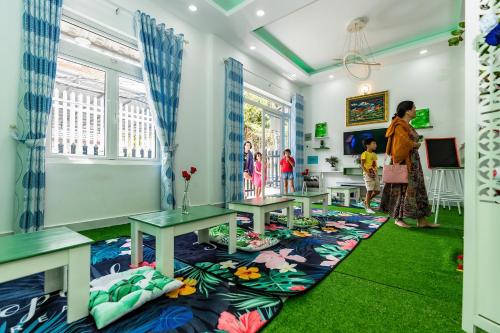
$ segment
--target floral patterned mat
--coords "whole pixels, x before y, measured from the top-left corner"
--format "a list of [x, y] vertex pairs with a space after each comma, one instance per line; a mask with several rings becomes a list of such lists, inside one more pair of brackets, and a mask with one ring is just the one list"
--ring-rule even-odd
[[[213, 274], [225, 280], [259, 291], [278, 296], [291, 296], [305, 292], [325, 277], [344, 259], [352, 252], [362, 239], [367, 239], [383, 225], [388, 218], [341, 212], [331, 211], [326, 215], [319, 215], [320, 210], [314, 210], [314, 218], [320, 222], [317, 227], [295, 229], [291, 230], [286, 228], [286, 224], [276, 215], [271, 216], [272, 223], [266, 226], [266, 237], [272, 237], [280, 240], [278, 244], [265, 250], [253, 252], [238, 251], [228, 255], [226, 247], [218, 245], [198, 244], [195, 234], [184, 235], [176, 238], [175, 243], [176, 258]], [[251, 215], [238, 215], [238, 225], [250, 231], [252, 227], [252, 220]], [[154, 240], [150, 239], [144, 243], [154, 249]]]
[[[184, 286], [144, 305], [100, 331], [112, 333], [168, 332], [256, 332], [277, 315], [282, 306], [281, 300], [273, 296], [259, 293], [223, 280], [201, 269], [175, 261], [176, 278], [184, 282]], [[15, 331], [63, 333], [97, 332], [94, 321], [90, 316], [70, 324], [66, 324], [66, 299], [64, 294], [55, 293], [43, 295], [43, 273], [0, 284], [0, 311], [0, 333]], [[91, 279], [112, 273], [128, 270], [130, 262], [130, 239], [123, 237], [92, 244]], [[144, 247], [144, 260], [154, 262], [154, 251], [150, 248]]]

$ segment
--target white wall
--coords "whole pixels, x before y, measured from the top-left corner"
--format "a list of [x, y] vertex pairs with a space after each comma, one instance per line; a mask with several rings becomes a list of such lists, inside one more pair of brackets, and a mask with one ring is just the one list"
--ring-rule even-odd
[[18, 84], [21, 73], [21, 38], [22, 34], [21, 27], [21, 14], [23, 7], [23, 1], [0, 1], [0, 22], [2, 22], [2, 29], [0, 29], [0, 38], [4, 42], [1, 53], [0, 69], [2, 74], [0, 81], [0, 101], [2, 101], [0, 108], [0, 234], [12, 230], [12, 224], [14, 204], [15, 168], [15, 160], [16, 154], [14, 141], [10, 136], [9, 124], [16, 124], [16, 111], [18, 103]]
[[[436, 47], [430, 48], [427, 55], [383, 66], [380, 70], [374, 71], [371, 77], [367, 82], [372, 86], [372, 92], [389, 90], [389, 114], [391, 118], [399, 102], [405, 100], [413, 100], [418, 108], [429, 108], [431, 121], [434, 128], [417, 130], [423, 137], [456, 137], [458, 146], [464, 141], [464, 108], [463, 104], [464, 84], [463, 74], [464, 60], [462, 47], [450, 48]], [[302, 92], [305, 97], [305, 132], [314, 133], [314, 123], [327, 121], [328, 125], [329, 137], [325, 143], [332, 150], [322, 151], [315, 151], [310, 148], [306, 149], [306, 155], [319, 155], [319, 165], [313, 165], [310, 169], [331, 170], [330, 166], [325, 162], [325, 158], [331, 155], [341, 158], [340, 168], [355, 167], [353, 156], [343, 156], [343, 132], [386, 127], [390, 122], [369, 125], [345, 127], [345, 108], [346, 98], [359, 95], [359, 87], [361, 83], [344, 77], [304, 88]], [[424, 166], [424, 171], [427, 173], [425, 148], [422, 146], [419, 152]], [[319, 141], [314, 139], [306, 144], [311, 147], [319, 145]], [[336, 180], [350, 180], [350, 178], [337, 176]], [[328, 178], [327, 183], [331, 184], [334, 180]], [[379, 155], [379, 165], [384, 155]]]
[[[184, 52], [177, 138], [178, 148], [175, 165], [178, 177], [176, 182], [177, 202], [181, 200], [183, 188], [179, 173], [181, 169], [194, 165], [198, 167], [199, 172], [192, 180], [190, 195], [192, 204], [218, 203], [222, 201], [221, 178], [221, 157], [223, 137], [224, 89], [224, 58], [233, 57], [243, 63], [246, 68], [273, 81], [277, 85], [269, 87], [267, 82], [249, 74], [244, 77], [250, 83], [288, 100], [296, 87], [269, 68], [240, 52], [217, 37], [198, 30], [169, 13], [161, 2], [148, 0], [122, 0], [119, 4], [132, 12], [138, 9], [147, 12], [184, 35], [189, 42]], [[121, 163], [116, 161], [93, 163], [60, 163], [57, 159], [47, 162], [46, 197], [46, 225], [49, 226], [110, 218], [159, 209], [159, 164], [148, 164]], [[13, 201], [15, 165], [15, 144], [9, 137], [8, 124], [15, 123], [20, 69], [22, 2], [15, 0], [16, 5], [1, 10], [3, 26], [1, 33], [4, 41], [8, 41], [10, 51], [2, 53], [2, 79], [0, 83], [3, 107], [0, 113], [0, 217], [0, 233], [12, 230], [13, 218]], [[131, 15], [123, 10], [117, 16], [113, 7], [102, 1], [66, 0], [64, 4], [66, 8], [76, 12], [109, 28], [130, 36], [134, 35]], [[275, 86], [285, 87], [280, 89]]]

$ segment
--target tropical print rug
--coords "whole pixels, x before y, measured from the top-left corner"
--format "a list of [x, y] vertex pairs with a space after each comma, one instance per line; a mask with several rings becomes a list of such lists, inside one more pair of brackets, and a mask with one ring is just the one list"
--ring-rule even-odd
[[[269, 295], [265, 295], [221, 279], [198, 268], [175, 261], [176, 277], [184, 282], [184, 286], [148, 303], [106, 327], [99, 332], [131, 333], [148, 332], [180, 332], [184, 333], [199, 332], [256, 332], [272, 319], [281, 309], [282, 303], [279, 298]], [[67, 333], [98, 332], [94, 322], [90, 316], [70, 324], [66, 324], [66, 299], [64, 293], [43, 294], [43, 273], [0, 284], [0, 333], [19, 331], [27, 333]], [[130, 239], [122, 237], [92, 244], [91, 269], [92, 279], [108, 274], [128, 270], [130, 263]], [[149, 262], [154, 262], [154, 251], [150, 248], [144, 247], [144, 259]]]
[[[226, 247], [222, 245], [216, 245], [198, 244], [196, 234], [192, 234], [175, 237], [175, 254], [176, 258], [226, 280], [251, 289], [278, 296], [292, 296], [305, 292], [324, 278], [344, 259], [354, 250], [361, 240], [368, 238], [385, 223], [387, 217], [379, 217], [342, 212], [330, 211], [325, 215], [320, 215], [321, 210], [313, 210], [314, 218], [321, 222], [315, 227], [290, 230], [286, 228], [286, 222], [278, 215], [271, 215], [271, 224], [266, 226], [266, 237], [272, 237], [280, 240], [278, 244], [265, 250], [253, 252], [238, 251], [229, 255]], [[252, 234], [252, 216], [248, 214], [241, 214], [238, 218], [238, 225]], [[154, 239], [150, 238], [144, 243], [154, 249]]]

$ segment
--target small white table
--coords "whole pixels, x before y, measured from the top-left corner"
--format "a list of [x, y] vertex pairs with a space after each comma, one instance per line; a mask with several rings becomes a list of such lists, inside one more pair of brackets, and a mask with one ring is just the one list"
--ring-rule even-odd
[[229, 254], [236, 252], [236, 212], [231, 210], [208, 205], [189, 207], [189, 214], [182, 214], [181, 208], [170, 211], [162, 211], [131, 216], [129, 218], [131, 221], [131, 260], [133, 265], [137, 265], [143, 261], [143, 232], [155, 236], [156, 240], [156, 267], [163, 274], [170, 277], [174, 277], [174, 237], [176, 236], [198, 231], [198, 243], [209, 243], [209, 228], [224, 224], [229, 223], [229, 239], [228, 250]]
[[287, 209], [287, 225], [290, 230], [293, 226], [294, 204], [294, 199], [290, 198], [268, 197], [263, 199], [261, 198], [248, 199], [239, 201], [234, 201], [229, 203], [229, 208], [234, 210], [253, 214], [253, 228], [256, 233], [264, 234], [265, 230], [265, 224], [269, 219], [269, 213], [276, 210]]
[[302, 213], [304, 217], [311, 217], [312, 213], [312, 204], [315, 202], [322, 202], [323, 206], [323, 213], [326, 214], [328, 213], [328, 193], [314, 192], [292, 192], [294, 193], [283, 194], [282, 197], [293, 198], [297, 202], [301, 203], [302, 207]]
[[[88, 308], [90, 289], [90, 244], [94, 241], [65, 227], [34, 232], [4, 236], [0, 237], [0, 283], [9, 281], [41, 272], [45, 272], [44, 292], [48, 293], [64, 289], [65, 284], [67, 284], [67, 322], [70, 323], [88, 316]], [[63, 269], [67, 265], [67, 273]]]
[[339, 186], [335, 187], [329, 187], [330, 193], [333, 199], [333, 196], [337, 196], [340, 194], [342, 194], [344, 198], [344, 205], [348, 207], [350, 204], [351, 194], [354, 194], [354, 199], [355, 197], [356, 202], [358, 202], [360, 198], [360, 189], [359, 187], [347, 186]]

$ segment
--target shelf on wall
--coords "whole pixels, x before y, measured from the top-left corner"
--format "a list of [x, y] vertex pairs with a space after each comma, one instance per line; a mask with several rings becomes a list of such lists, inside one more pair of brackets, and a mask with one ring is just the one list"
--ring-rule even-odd
[[428, 127], [415, 128], [416, 131], [417, 129], [417, 131], [421, 129], [430, 129], [435, 127], [433, 126], [426, 126]]
[[329, 147], [311, 147], [315, 150], [328, 150], [331, 148]]
[[[349, 167], [343, 169], [343, 174], [349, 176], [362, 176], [363, 174], [361, 167]], [[377, 174], [381, 175], [382, 173], [382, 167], [379, 167], [378, 169], [379, 173]]]
[[319, 140], [325, 139], [329, 139], [329, 137], [327, 136], [325, 137], [314, 137], [314, 139]]

